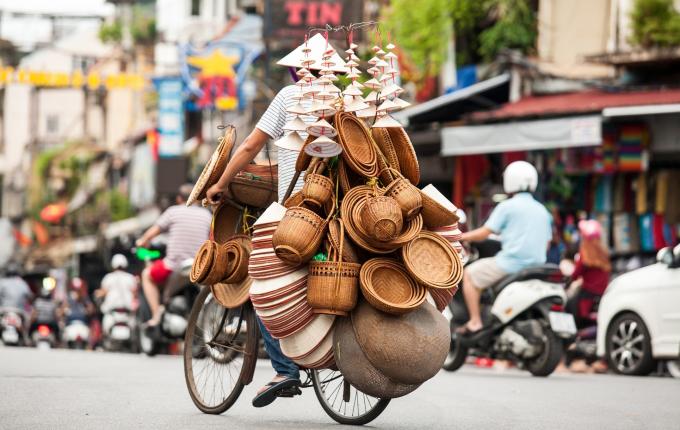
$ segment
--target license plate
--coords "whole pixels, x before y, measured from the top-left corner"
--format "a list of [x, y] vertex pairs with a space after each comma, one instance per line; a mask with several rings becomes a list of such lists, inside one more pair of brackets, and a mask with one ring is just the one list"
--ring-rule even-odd
[[562, 334], [574, 335], [577, 331], [573, 315], [567, 313], [559, 312], [549, 312], [549, 319], [552, 330], [557, 333]]
[[15, 329], [13, 327], [11, 328], [6, 328], [2, 333], [2, 340], [7, 343], [14, 343], [18, 342], [19, 338], [19, 336]]

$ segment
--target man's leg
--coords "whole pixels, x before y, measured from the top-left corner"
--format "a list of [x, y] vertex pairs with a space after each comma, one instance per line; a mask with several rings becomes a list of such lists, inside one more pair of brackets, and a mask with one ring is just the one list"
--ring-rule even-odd
[[464, 273], [463, 294], [469, 315], [469, 319], [466, 325], [469, 331], [476, 331], [482, 328], [482, 324], [480, 308], [481, 290], [474, 284], [467, 270]]
[[291, 360], [282, 353], [280, 346], [279, 341], [273, 338], [269, 333], [258, 317], [257, 319], [261, 334], [264, 342], [265, 348], [270, 358], [273, 367], [277, 373], [277, 375], [274, 380], [275, 382], [287, 378], [299, 379], [300, 375], [298, 366]]
[[160, 319], [160, 293], [159, 288], [153, 281], [151, 275], [151, 267], [146, 267], [142, 273], [142, 285], [145, 297], [151, 311], [152, 316], [148, 323], [151, 325], [155, 325], [159, 323]]

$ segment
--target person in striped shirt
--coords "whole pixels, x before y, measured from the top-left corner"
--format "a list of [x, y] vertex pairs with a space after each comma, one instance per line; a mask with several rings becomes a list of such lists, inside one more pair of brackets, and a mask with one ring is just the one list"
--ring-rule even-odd
[[163, 311], [160, 300], [160, 290], [174, 271], [179, 269], [184, 260], [193, 259], [200, 246], [208, 239], [212, 217], [208, 210], [197, 205], [185, 206], [193, 187], [193, 184], [185, 184], [180, 187], [176, 200], [176, 205], [167, 208], [153, 226], [148, 229], [136, 242], [137, 247], [147, 247], [152, 239], [164, 232], [168, 232], [168, 238], [165, 258], [157, 260], [142, 272], [142, 285], [145, 297], [149, 305], [153, 317], [145, 324], [149, 327], [154, 327], [158, 325]]
[[[280, 139], [284, 133], [283, 126], [295, 117], [286, 110], [298, 102], [292, 96], [301, 89], [294, 85], [288, 85], [278, 93], [252, 131], [234, 153], [217, 183], [207, 189], [207, 197], [210, 203], [217, 204], [228, 195], [229, 184], [236, 174], [245, 168], [265, 146], [269, 139]], [[260, 328], [266, 348], [276, 374], [272, 381], [260, 389], [253, 401], [253, 407], [263, 407], [271, 403], [278, 397], [291, 397], [300, 393], [299, 367], [283, 354], [278, 341], [271, 336], [258, 318]], [[322, 54], [329, 46], [323, 37], [317, 35], [277, 63], [289, 67], [292, 78], [297, 80], [296, 69], [301, 67], [302, 50], [305, 45], [312, 49], [310, 56], [317, 59], [315, 65], [309, 68], [313, 71], [319, 69]], [[278, 146], [278, 199], [281, 204], [295, 173], [295, 165], [299, 152]], [[317, 118], [304, 114], [301, 118], [307, 125], [313, 123]], [[303, 179], [299, 178], [294, 187], [293, 192], [302, 189]], [[311, 108], [311, 101], [304, 98], [301, 102], [305, 109]], [[335, 72], [345, 73], [344, 63]], [[300, 133], [301, 138], [306, 139], [306, 133]]]

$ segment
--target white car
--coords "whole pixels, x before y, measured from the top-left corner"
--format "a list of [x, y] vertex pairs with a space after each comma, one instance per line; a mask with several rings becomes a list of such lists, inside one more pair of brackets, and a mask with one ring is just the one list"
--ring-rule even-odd
[[664, 247], [657, 255], [657, 263], [630, 272], [618, 277], [611, 282], [600, 302], [598, 312], [597, 355], [606, 358], [611, 369], [618, 373], [628, 375], [646, 375], [655, 369], [655, 361], [660, 360], [668, 360], [670, 364], [669, 368], [677, 367], [680, 354], [680, 244], [673, 250]]

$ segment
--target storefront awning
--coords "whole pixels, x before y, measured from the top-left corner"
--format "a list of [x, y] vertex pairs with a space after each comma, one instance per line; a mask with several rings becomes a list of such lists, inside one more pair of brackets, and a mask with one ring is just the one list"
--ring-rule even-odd
[[491, 109], [509, 101], [509, 92], [510, 74], [503, 74], [486, 80], [408, 108], [392, 115], [405, 126], [415, 124], [420, 124], [436, 122], [444, 122], [456, 120], [465, 114], [474, 111]]
[[601, 145], [601, 115], [587, 115], [535, 121], [523, 121], [486, 125], [450, 127], [443, 128], [441, 132], [442, 145], [440, 155], [449, 156], [534, 150]]

